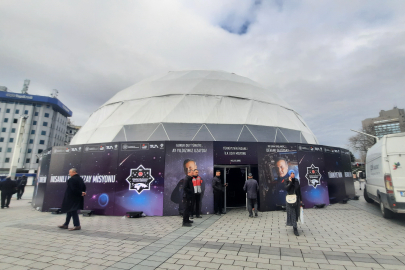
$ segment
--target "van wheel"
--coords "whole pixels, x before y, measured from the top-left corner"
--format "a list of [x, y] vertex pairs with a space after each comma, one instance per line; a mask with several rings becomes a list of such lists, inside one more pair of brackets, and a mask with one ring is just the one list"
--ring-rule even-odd
[[383, 217], [387, 219], [391, 219], [393, 216], [393, 212], [388, 209], [384, 207], [383, 203], [380, 200], [380, 209], [383, 216]]
[[364, 189], [364, 199], [365, 199], [367, 203], [373, 203], [374, 201], [369, 197], [366, 189]]

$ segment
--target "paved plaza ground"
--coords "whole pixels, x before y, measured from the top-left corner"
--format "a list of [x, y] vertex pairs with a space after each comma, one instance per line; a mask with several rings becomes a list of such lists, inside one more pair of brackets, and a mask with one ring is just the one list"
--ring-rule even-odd
[[14, 196], [9, 209], [0, 210], [0, 269], [191, 269], [331, 269], [344, 270], [359, 269], [405, 269], [405, 219], [402, 215], [393, 220], [387, 220], [382, 217], [377, 204], [367, 204], [362, 197], [357, 201], [351, 201], [347, 204], [336, 204], [323, 209], [305, 209], [305, 225], [299, 225], [300, 237], [295, 237], [291, 227], [285, 227], [286, 213], [281, 211], [259, 213], [259, 218], [248, 218], [248, 213], [240, 209], [231, 211], [220, 217], [213, 215], [205, 216], [201, 219], [194, 219], [194, 226], [190, 228], [181, 227], [181, 217], [148, 217], [137, 219], [103, 216], [81, 217], [82, 230], [69, 232], [55, 227], [64, 223], [64, 215], [55, 215], [35, 211], [30, 205], [33, 188], [29, 186], [22, 200], [17, 201]]

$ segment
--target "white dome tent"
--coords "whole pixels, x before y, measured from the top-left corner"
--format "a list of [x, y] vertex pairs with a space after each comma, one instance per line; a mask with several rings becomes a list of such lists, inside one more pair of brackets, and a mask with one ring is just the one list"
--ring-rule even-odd
[[235, 74], [219, 71], [192, 70], [171, 72], [144, 80], [119, 92], [93, 113], [71, 142], [71, 145], [107, 142], [132, 141], [157, 141], [162, 140], [185, 141], [223, 141], [297, 143], [319, 144], [317, 139], [298, 113], [272, 91], [249, 79]]

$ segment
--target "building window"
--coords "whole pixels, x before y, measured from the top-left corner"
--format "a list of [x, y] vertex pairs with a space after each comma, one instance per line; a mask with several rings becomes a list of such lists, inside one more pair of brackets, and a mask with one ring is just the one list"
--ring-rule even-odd
[[38, 160], [37, 158], [36, 163], [39, 163], [39, 159]]
[[28, 110], [25, 110], [24, 113], [25, 114], [27, 115], [29, 112]]
[[7, 148], [7, 152], [10, 153], [12, 152], [12, 148]]
[[15, 133], [16, 129], [14, 128], [12, 128], [11, 131], [11, 133]]
[[46, 135], [46, 131], [41, 131], [41, 135]]
[[33, 125], [37, 125], [37, 121], [33, 121]]
[[10, 113], [10, 109], [6, 109], [6, 113]]
[[31, 134], [35, 134], [35, 130], [31, 130]]
[[2, 132], [6, 132], [6, 128], [2, 128]]
[[36, 112], [35, 111], [34, 116], [38, 116], [38, 112]]
[[30, 163], [30, 159], [28, 157], [26, 160], [26, 163]]
[[19, 110], [17, 109], [15, 112], [15, 114], [19, 114]]
[[49, 118], [49, 113], [45, 113], [45, 117], [48, 118]]
[[33, 144], [34, 140], [32, 139], [30, 139], [29, 142], [29, 144]]
[[28, 149], [27, 153], [31, 153], [32, 151], [32, 149]]
[[5, 158], [5, 163], [9, 163], [10, 159], [11, 158]]
[[7, 123], [8, 123], [8, 118], [4, 118], [4, 122]]
[[38, 154], [42, 153], [43, 151], [43, 149], [38, 149]]
[[47, 105], [46, 108], [50, 108], [50, 105]]
[[14, 139], [15, 138], [9, 138], [9, 142], [12, 143], [13, 143]]
[[48, 122], [43, 122], [43, 126], [46, 126], [44, 127], [48, 126]]
[[14, 123], [18, 123], [18, 119], [14, 119], [13, 122]]
[[36, 107], [42, 107], [42, 105], [41, 104], [37, 104]]
[[2, 152], [2, 147], [0, 147], [0, 152]]
[[0, 142], [4, 142], [4, 137], [1, 137], [0, 140]]
[[44, 145], [45, 144], [45, 140], [40, 140], [39, 144]]

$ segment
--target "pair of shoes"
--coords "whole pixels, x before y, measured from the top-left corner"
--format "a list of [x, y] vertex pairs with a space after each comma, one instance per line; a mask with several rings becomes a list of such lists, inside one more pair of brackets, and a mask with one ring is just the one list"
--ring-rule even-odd
[[80, 230], [81, 230], [81, 226], [75, 226], [74, 228], [68, 229], [69, 231]]
[[68, 229], [68, 225], [62, 225], [58, 226], [58, 228], [64, 229]]
[[189, 220], [185, 223], [190, 223], [190, 224], [194, 222], [190, 220]]
[[258, 217], [258, 213], [255, 213], [255, 217]]
[[249, 215], [249, 218], [253, 218], [253, 215]]
[[299, 235], [297, 228], [294, 228], [294, 233], [296, 236], [300, 236]]
[[192, 216], [191, 214], [190, 219], [194, 219], [193, 214]]
[[216, 213], [214, 214], [216, 215], [220, 215], [222, 214], [218, 212]]
[[226, 214], [226, 212], [222, 212], [221, 214]]
[[198, 215], [200, 216], [196, 216], [196, 218], [202, 218], [202, 216]]
[[191, 227], [192, 226], [191, 223], [183, 223], [182, 226], [185, 227]]

